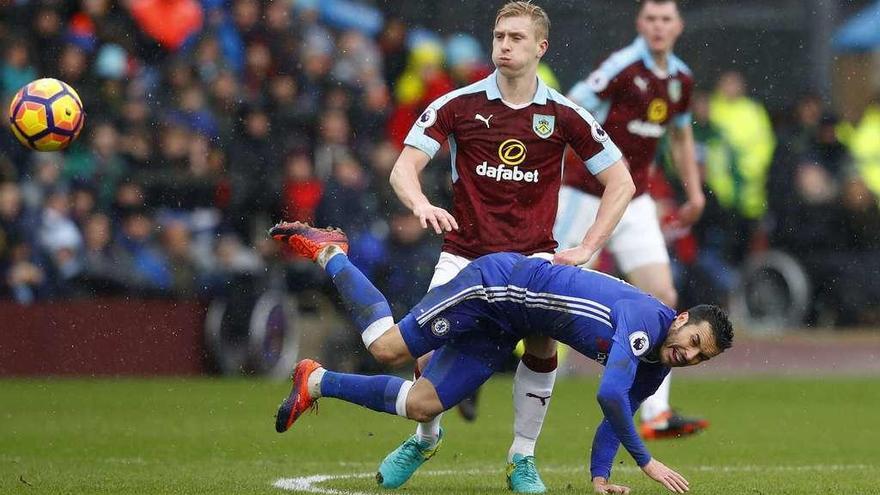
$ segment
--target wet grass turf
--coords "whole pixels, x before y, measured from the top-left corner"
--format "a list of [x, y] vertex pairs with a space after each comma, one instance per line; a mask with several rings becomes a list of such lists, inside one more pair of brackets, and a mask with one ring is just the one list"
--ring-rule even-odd
[[[318, 414], [305, 416], [283, 436], [274, 432], [274, 410], [289, 388], [285, 383], [255, 380], [179, 379], [109, 380], [0, 380], [0, 494], [87, 494], [290, 494], [271, 485], [278, 479], [321, 474], [342, 476], [315, 484], [319, 488], [346, 492], [379, 493], [371, 476], [382, 457], [413, 431], [409, 422], [325, 398]], [[652, 454], [690, 479], [693, 494], [880, 494], [880, 389], [875, 378], [821, 379], [736, 378], [727, 380], [678, 379], [673, 390], [675, 405], [686, 412], [703, 414], [713, 422], [709, 431], [695, 438], [648, 444]], [[401, 492], [407, 494], [507, 494], [503, 476], [511, 432], [510, 377], [496, 377], [485, 387], [478, 422], [467, 425], [452, 411], [444, 422], [448, 432], [444, 447]], [[600, 414], [594, 398], [597, 381], [589, 379], [560, 379], [538, 449], [538, 464], [551, 493], [590, 493], [587, 470], [590, 442]], [[613, 481], [633, 487], [633, 493], [658, 494], [668, 492], [638, 472], [628, 454], [619, 454]]]

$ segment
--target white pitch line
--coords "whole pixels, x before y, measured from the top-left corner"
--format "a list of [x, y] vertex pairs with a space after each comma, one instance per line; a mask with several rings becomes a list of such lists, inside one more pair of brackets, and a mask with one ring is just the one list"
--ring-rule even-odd
[[[706, 465], [681, 467], [680, 472], [693, 471], [730, 473], [751, 472], [806, 472], [815, 471], [820, 472], [835, 471], [880, 469], [880, 466], [861, 464], [832, 464], [828, 465], [816, 464], [818, 465], [788, 466], [748, 465], [732, 466], [712, 466]], [[327, 481], [375, 477], [375, 472], [369, 473], [335, 474], [323, 474], [289, 478], [282, 478], [275, 481], [273, 486], [282, 490], [331, 495], [375, 495], [376, 492], [362, 492], [327, 488], [316, 485]], [[476, 475], [499, 474], [502, 470], [469, 469], [471, 470], [446, 470], [424, 471], [418, 473], [423, 476]], [[585, 467], [550, 467], [542, 468], [541, 472], [566, 473], [577, 473], [586, 471]], [[641, 470], [634, 466], [621, 466], [614, 469], [618, 472], [638, 472]]]

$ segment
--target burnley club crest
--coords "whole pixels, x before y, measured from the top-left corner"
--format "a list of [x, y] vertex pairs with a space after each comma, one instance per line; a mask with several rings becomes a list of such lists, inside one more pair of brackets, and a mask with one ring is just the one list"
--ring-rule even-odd
[[537, 114], [533, 114], [533, 130], [540, 138], [545, 139], [551, 136], [555, 127], [555, 116]]

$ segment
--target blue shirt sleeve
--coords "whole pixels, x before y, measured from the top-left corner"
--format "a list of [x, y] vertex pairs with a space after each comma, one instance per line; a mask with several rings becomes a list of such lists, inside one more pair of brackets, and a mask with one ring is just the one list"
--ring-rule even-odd
[[658, 387], [669, 369], [657, 364], [642, 363], [639, 358], [648, 354], [661, 344], [660, 339], [664, 329], [660, 328], [662, 319], [658, 318], [658, 306], [648, 301], [621, 301], [612, 310], [615, 329], [614, 341], [599, 388], [597, 399], [605, 417], [596, 432], [591, 459], [591, 472], [593, 476], [610, 477], [612, 461], [621, 442], [640, 467], [648, 463], [651, 457], [637, 433], [632, 417], [642, 401]]
[[[643, 364], [639, 366], [632, 384], [627, 394], [629, 408], [624, 429], [632, 429], [631, 433], [641, 446], [640, 456], [643, 462], [633, 455], [640, 467], [646, 464], [651, 458], [635, 431], [632, 417], [645, 399], [654, 393], [668, 373], [668, 368], [658, 365], [647, 365]], [[591, 455], [591, 477], [601, 476], [609, 480], [614, 458], [621, 442], [615, 431], [615, 427], [609, 419], [606, 412], [606, 416], [599, 425], [593, 440]], [[614, 358], [614, 348], [609, 359], [609, 364]], [[633, 450], [627, 449], [632, 455]]]

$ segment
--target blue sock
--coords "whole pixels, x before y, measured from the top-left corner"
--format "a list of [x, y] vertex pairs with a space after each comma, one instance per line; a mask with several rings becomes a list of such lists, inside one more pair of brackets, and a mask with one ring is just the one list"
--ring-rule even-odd
[[399, 391], [405, 382], [402, 378], [387, 375], [369, 376], [341, 373], [326, 371], [321, 380], [321, 396], [326, 397], [332, 397], [363, 406], [379, 412], [384, 412], [396, 415], [396, 403]]
[[382, 294], [357, 267], [352, 264], [347, 256], [343, 254], [339, 254], [332, 257], [326, 265], [325, 270], [331, 278], [343, 300], [350, 315], [355, 324], [362, 333], [373, 323], [383, 318], [391, 318], [392, 314], [388, 302]]

